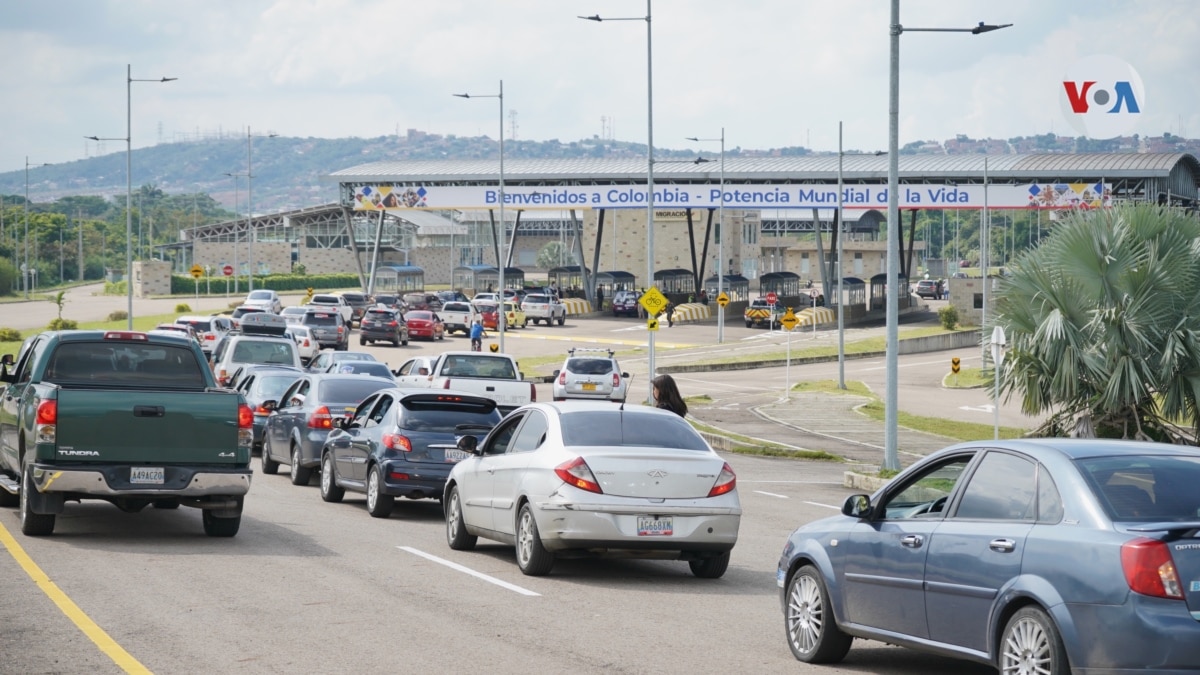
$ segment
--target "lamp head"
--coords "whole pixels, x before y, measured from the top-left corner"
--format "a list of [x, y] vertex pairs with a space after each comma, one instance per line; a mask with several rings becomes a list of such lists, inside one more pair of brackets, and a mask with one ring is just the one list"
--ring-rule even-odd
[[96, 136], [86, 136], [83, 138], [95, 141], [99, 141], [100, 139]]
[[597, 22], [601, 22], [604, 20], [598, 15], [594, 15], [592, 16], [578, 16], [578, 18]]
[[469, 99], [471, 97], [470, 94], [466, 93], [461, 93], [463, 94], [452, 94], [452, 96], [457, 97]]
[[1012, 26], [1014, 24], [988, 25], [981, 21], [977, 27], [973, 28], [970, 32], [975, 35], [994, 31]]
[[696, 141], [694, 142], [699, 142], [700, 139], [696, 137], [686, 137], [685, 140]]
[[164, 78], [161, 78], [160, 82], [166, 82], [175, 81], [179, 78], [170, 77], [170, 78], [166, 77], [162, 77]]

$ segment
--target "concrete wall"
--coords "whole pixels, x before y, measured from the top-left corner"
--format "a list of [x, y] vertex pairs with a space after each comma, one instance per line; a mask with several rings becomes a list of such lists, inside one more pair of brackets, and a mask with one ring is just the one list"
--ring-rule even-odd
[[969, 326], [980, 326], [982, 322], [982, 309], [975, 307], [976, 295], [982, 295], [984, 279], [980, 278], [949, 278], [948, 281], [950, 293], [950, 304], [955, 307], [958, 313], [960, 325]]
[[133, 296], [140, 298], [169, 295], [171, 294], [171, 285], [172, 263], [165, 261], [133, 261]]

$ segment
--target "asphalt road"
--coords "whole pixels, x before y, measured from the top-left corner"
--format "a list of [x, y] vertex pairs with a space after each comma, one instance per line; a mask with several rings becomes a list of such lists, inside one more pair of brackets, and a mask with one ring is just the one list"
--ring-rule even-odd
[[[482, 542], [475, 552], [455, 552], [447, 547], [438, 503], [402, 501], [389, 520], [370, 519], [360, 496], [348, 495], [344, 504], [324, 504], [315, 485], [296, 488], [285, 475], [255, 475], [239, 535], [229, 540], [206, 538], [196, 510], [122, 512], [105, 503], [69, 504], [51, 538], [21, 536], [15, 509], [0, 510], [6, 552], [0, 558], [0, 672], [108, 673], [144, 667], [158, 673], [388, 672], [598, 673], [792, 672], [807, 673], [983, 673], [991, 670], [870, 642], [858, 642], [840, 667], [812, 667], [795, 662], [787, 648], [774, 569], [787, 533], [799, 525], [834, 513], [850, 491], [841, 486], [841, 464], [731, 455], [745, 514], [728, 573], [720, 580], [694, 579], [684, 562], [597, 560], [561, 561], [548, 578], [523, 577], [509, 547]], [[511, 332], [506, 350], [519, 357], [564, 352], [571, 345], [635, 350], [646, 332], [638, 321], [598, 318]], [[727, 345], [716, 346], [712, 324], [674, 327], [659, 334], [660, 363], [691, 358], [705, 350], [750, 352], [780, 337], [732, 324], [726, 327]], [[782, 387], [781, 368], [688, 375], [686, 392], [725, 396], [764, 395]], [[914, 398], [935, 396], [933, 358], [904, 358], [901, 373]], [[465, 337], [433, 343], [413, 341], [408, 348], [367, 347], [395, 368], [409, 355], [469, 347]], [[646, 385], [644, 358], [634, 353], [621, 363], [635, 374], [635, 388]], [[98, 646], [78, 625], [89, 620], [128, 655], [123, 657], [101, 638]], [[99, 301], [86, 302], [66, 316], [86, 320], [82, 308], [104, 315], [110, 310]], [[827, 377], [822, 365], [791, 369], [785, 377]], [[870, 383], [877, 365], [860, 361], [852, 370]], [[936, 406], [966, 400], [957, 391]], [[540, 385], [539, 397], [549, 397], [549, 385]]]

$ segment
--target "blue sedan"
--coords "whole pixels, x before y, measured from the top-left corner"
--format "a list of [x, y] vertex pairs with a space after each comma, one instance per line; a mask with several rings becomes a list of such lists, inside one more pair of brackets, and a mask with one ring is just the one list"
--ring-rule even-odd
[[1085, 439], [1042, 439], [1011, 441], [980, 441], [949, 447], [914, 464], [873, 496], [852, 495], [839, 515], [804, 525], [789, 536], [777, 568], [787, 641], [797, 660], [833, 664], [844, 659], [855, 636], [996, 666], [1003, 673], [1194, 673], [1200, 665], [1200, 452], [1197, 448], [1140, 442]]

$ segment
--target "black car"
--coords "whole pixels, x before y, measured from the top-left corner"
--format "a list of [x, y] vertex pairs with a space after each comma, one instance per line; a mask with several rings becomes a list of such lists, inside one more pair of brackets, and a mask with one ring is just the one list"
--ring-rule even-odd
[[435, 293], [415, 292], [411, 292], [404, 295], [402, 299], [407, 308], [406, 312], [412, 310], [437, 311], [441, 309], [442, 305], [442, 299]]
[[285, 389], [304, 373], [295, 367], [281, 366], [249, 365], [240, 369], [234, 374], [232, 387], [243, 395], [254, 414], [253, 425], [253, 451], [261, 451], [265, 424], [270, 411], [262, 406], [263, 401], [278, 400]]
[[314, 468], [320, 467], [320, 452], [329, 433], [334, 427], [333, 421], [354, 412], [359, 403], [378, 390], [394, 386], [395, 379], [352, 374], [310, 374], [300, 374], [279, 398], [262, 402], [261, 406], [270, 412], [265, 425], [261, 458], [261, 467], [264, 474], [276, 474], [280, 462], [290, 464], [292, 484], [307, 485]]
[[436, 293], [443, 304], [447, 302], [469, 302], [470, 300], [465, 294], [457, 290], [449, 290], [447, 291], [440, 291]]
[[640, 297], [639, 293], [632, 291], [617, 291], [613, 297], [611, 303], [611, 307], [613, 316], [618, 316], [622, 315], [639, 317], [639, 306], [638, 301]]
[[375, 296], [375, 302], [376, 306], [381, 306], [402, 312], [406, 309], [405, 304], [400, 295], [392, 294], [379, 294]]
[[409, 335], [408, 328], [401, 314], [397, 310], [385, 309], [377, 306], [367, 310], [360, 321], [360, 345], [365, 345], [378, 341], [388, 341], [394, 346], [407, 346], [409, 342]]
[[440, 499], [447, 478], [453, 465], [469, 455], [457, 447], [457, 439], [468, 434], [480, 441], [502, 418], [492, 399], [448, 390], [422, 391], [409, 389], [389, 388], [377, 392], [359, 404], [352, 418], [341, 420], [340, 427], [330, 434], [322, 450], [321, 467], [321, 497], [328, 502], [340, 502], [346, 490], [366, 493], [367, 510], [372, 517], [385, 518], [392, 513], [395, 497]]
[[344, 292], [340, 293], [352, 309], [352, 315], [351, 324], [359, 322], [367, 309], [375, 304], [375, 299], [368, 295], [363, 293], [353, 292]]
[[341, 351], [348, 349], [350, 328], [345, 322], [340, 313], [335, 310], [311, 309], [305, 313], [300, 322], [301, 325], [308, 326], [322, 349], [331, 348]]

